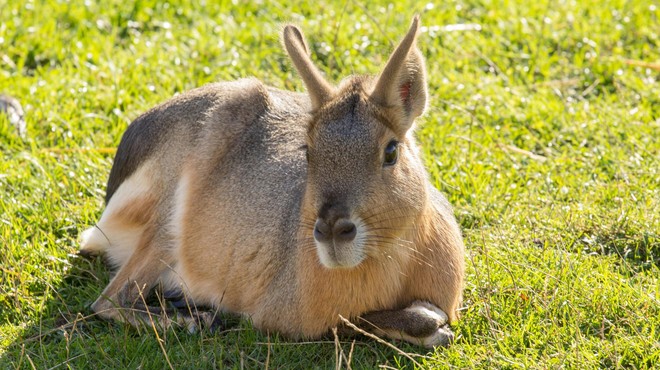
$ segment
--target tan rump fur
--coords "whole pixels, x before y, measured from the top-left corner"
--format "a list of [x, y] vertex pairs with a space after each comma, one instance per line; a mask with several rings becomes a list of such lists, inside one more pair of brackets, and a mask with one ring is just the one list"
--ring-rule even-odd
[[153, 192], [151, 180], [153, 176], [149, 163], [146, 163], [121, 185], [106, 208], [100, 220], [95, 226], [88, 229], [82, 234], [81, 249], [90, 252], [106, 252], [111, 263], [116, 266], [124, 264], [132, 254], [137, 245], [146, 225], [152, 217], [157, 199]]
[[[291, 24], [283, 29], [283, 44], [308, 91], [304, 94], [277, 90], [252, 79], [212, 84], [184, 93], [147, 112], [132, 123], [122, 138], [108, 183], [107, 206], [98, 224], [82, 233], [82, 251], [105, 252], [119, 271], [92, 307], [100, 316], [139, 325], [158, 309], [144, 307], [145, 295], [160, 282], [166, 290], [180, 290], [190, 302], [248, 316], [257, 329], [281, 333], [293, 338], [318, 338], [341, 324], [340, 315], [375, 333], [427, 346], [447, 345], [454, 338], [447, 324], [456, 320], [463, 293], [464, 249], [461, 234], [448, 201], [430, 184], [414, 136], [414, 120], [424, 112], [427, 100], [426, 78], [423, 58], [416, 46], [420, 18], [416, 18], [378, 77], [351, 76], [336, 87], [326, 81], [310, 59], [302, 32]], [[172, 317], [165, 311], [155, 315], [163, 328], [175, 323], [191, 328], [213, 320], [203, 312], [188, 311]]]

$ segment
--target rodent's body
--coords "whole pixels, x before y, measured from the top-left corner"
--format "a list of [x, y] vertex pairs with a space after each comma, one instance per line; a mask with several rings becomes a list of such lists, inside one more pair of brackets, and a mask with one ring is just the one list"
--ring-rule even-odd
[[[122, 138], [108, 183], [107, 206], [98, 224], [83, 234], [83, 251], [104, 251], [119, 271], [103, 295], [118, 298], [120, 306], [132, 304], [160, 280], [165, 290], [180, 289], [191, 302], [249, 316], [257, 328], [297, 338], [316, 338], [341, 323], [339, 315], [352, 320], [372, 312], [387, 311], [388, 315], [372, 316], [375, 322], [419, 300], [438, 308], [454, 321], [460, 303], [464, 268], [462, 238], [450, 207], [444, 197], [429, 184], [411, 132], [400, 132], [401, 165], [377, 171], [354, 173], [371, 155], [370, 142], [390, 133], [376, 121], [364, 120], [364, 116], [381, 114], [363, 88], [371, 82], [360, 78], [345, 82], [333, 101], [320, 110], [314, 96], [269, 88], [254, 79], [212, 84], [187, 92], [147, 112], [132, 124]], [[328, 213], [343, 211], [349, 198], [352, 205], [346, 216], [358, 226], [355, 242], [331, 241], [329, 248], [313, 222]], [[315, 145], [338, 132], [352, 152], [343, 153]], [[101, 297], [93, 306], [102, 316], [137, 323], [113, 310]], [[330, 168], [332, 181], [324, 185], [325, 178], [318, 168]], [[399, 188], [404, 194], [389, 195], [377, 189]], [[314, 135], [312, 159], [306, 158], [307, 146]], [[388, 332], [387, 319], [382, 332], [393, 337], [409, 338]], [[309, 128], [312, 121], [332, 122], [319, 127]], [[375, 180], [384, 184], [370, 187]], [[308, 173], [313, 162], [315, 173]]]

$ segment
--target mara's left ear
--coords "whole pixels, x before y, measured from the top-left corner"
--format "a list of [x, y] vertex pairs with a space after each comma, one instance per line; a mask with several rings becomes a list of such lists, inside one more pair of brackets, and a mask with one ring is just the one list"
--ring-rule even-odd
[[419, 15], [415, 15], [409, 31], [390, 57], [385, 67], [377, 79], [371, 94], [370, 99], [379, 105], [401, 109], [400, 129], [405, 132], [412, 126], [413, 120], [424, 112], [426, 106], [427, 94], [426, 74], [423, 56], [415, 45], [419, 27]]

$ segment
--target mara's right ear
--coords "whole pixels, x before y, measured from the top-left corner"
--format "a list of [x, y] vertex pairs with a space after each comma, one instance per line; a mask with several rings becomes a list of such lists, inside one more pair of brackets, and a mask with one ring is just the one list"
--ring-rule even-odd
[[419, 15], [416, 15], [407, 34], [393, 53], [378, 78], [370, 95], [370, 99], [379, 105], [398, 108], [401, 114], [400, 128], [404, 133], [412, 126], [413, 120], [424, 112], [426, 106], [427, 94], [426, 75], [424, 61], [420, 51], [416, 48], [415, 43], [419, 27]]
[[296, 69], [303, 80], [311, 100], [313, 109], [317, 109], [330, 99], [334, 93], [334, 88], [324, 79], [319, 71], [312, 62], [309, 56], [309, 52], [302, 33], [296, 26], [290, 25], [286, 25], [283, 31], [283, 43]]

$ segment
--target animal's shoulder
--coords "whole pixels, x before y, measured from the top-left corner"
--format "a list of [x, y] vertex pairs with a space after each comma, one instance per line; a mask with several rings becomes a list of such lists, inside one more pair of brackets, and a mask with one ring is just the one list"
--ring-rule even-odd
[[282, 90], [264, 85], [261, 81], [254, 78], [247, 78], [229, 82], [224, 82], [210, 85], [206, 88], [216, 91], [218, 99], [213, 107], [208, 113], [208, 123], [216, 124], [230, 122], [248, 124], [267, 115], [273, 119], [283, 116], [293, 115], [297, 116], [305, 113], [310, 110], [309, 98], [303, 94]]

